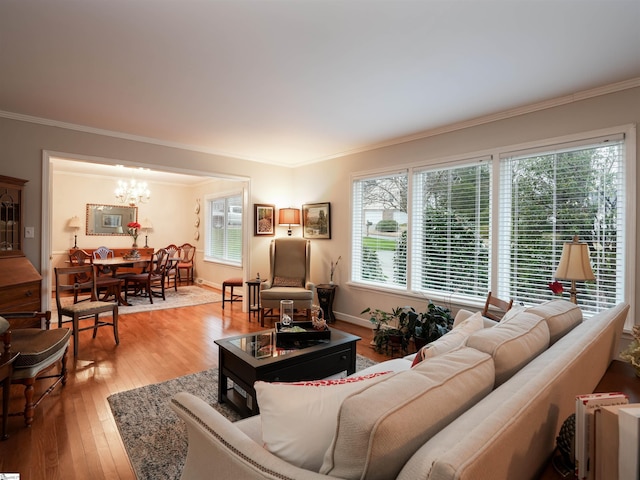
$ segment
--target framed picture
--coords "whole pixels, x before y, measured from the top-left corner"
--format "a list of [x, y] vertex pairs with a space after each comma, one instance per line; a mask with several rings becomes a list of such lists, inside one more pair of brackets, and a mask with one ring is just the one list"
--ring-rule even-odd
[[122, 227], [122, 215], [116, 214], [102, 214], [102, 227], [115, 228]]
[[302, 206], [302, 215], [303, 237], [313, 239], [331, 239], [330, 202], [324, 203], [306, 204]]
[[254, 204], [254, 213], [255, 225], [254, 236], [275, 236], [275, 205], [267, 204]]

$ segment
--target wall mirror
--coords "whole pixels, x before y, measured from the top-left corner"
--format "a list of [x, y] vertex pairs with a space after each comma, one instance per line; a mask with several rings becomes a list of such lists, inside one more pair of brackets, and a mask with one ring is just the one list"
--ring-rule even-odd
[[86, 204], [86, 235], [128, 235], [127, 223], [137, 222], [137, 207], [96, 204]]

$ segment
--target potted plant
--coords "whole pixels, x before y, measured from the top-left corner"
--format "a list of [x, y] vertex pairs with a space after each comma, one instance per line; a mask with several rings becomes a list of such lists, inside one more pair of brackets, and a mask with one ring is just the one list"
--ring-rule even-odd
[[[417, 349], [439, 338], [452, 329], [454, 319], [449, 309], [435, 304], [430, 300], [425, 311], [415, 315], [415, 319], [409, 319], [409, 323], [414, 341]], [[410, 317], [414, 316], [409, 314]]]
[[408, 341], [408, 326], [406, 323], [406, 316], [402, 315], [403, 308], [397, 308], [389, 312], [379, 309], [366, 308], [361, 314], [369, 314], [369, 320], [375, 325], [373, 345], [377, 352], [381, 352], [389, 347], [399, 346], [403, 351], [407, 351]]

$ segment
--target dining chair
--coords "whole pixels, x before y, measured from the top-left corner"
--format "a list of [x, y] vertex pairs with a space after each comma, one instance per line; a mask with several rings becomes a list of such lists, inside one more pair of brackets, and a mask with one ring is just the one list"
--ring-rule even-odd
[[166, 272], [169, 256], [166, 249], [159, 249], [153, 256], [153, 260], [146, 272], [135, 274], [129, 274], [124, 277], [125, 285], [125, 300], [128, 304], [128, 296], [130, 291], [134, 291], [134, 295], [147, 295], [152, 304], [154, 296], [160, 297], [165, 301], [165, 290]]
[[174, 290], [177, 291], [178, 271], [177, 266], [180, 260], [180, 249], [175, 244], [171, 244], [164, 248], [168, 254], [168, 259], [165, 276], [168, 288], [171, 286], [171, 279], [173, 279], [174, 286]]
[[[101, 292], [105, 292], [101, 300], [106, 302], [111, 296], [117, 302], [121, 294], [124, 281], [120, 278], [116, 277], [114, 269], [108, 266], [96, 266], [96, 290], [99, 299]], [[97, 259], [115, 258], [115, 253], [110, 248], [104, 247], [99, 247], [91, 253], [91, 263]], [[83, 251], [82, 260], [79, 257], [77, 264], [82, 265], [87, 262], [84, 256], [88, 253]]]
[[[108, 273], [102, 275], [98, 274], [96, 278], [96, 288], [98, 296], [104, 290], [104, 294], [102, 300], [106, 301], [112, 294], [116, 302], [120, 295], [123, 280], [112, 277], [112, 273], [109, 269]], [[71, 266], [80, 265], [91, 264], [94, 258], [103, 258], [94, 253], [90, 255], [81, 248], [69, 254], [69, 262]], [[89, 279], [87, 275], [78, 274], [75, 279], [80, 282], [85, 282]], [[78, 303], [78, 294], [83, 292], [74, 291], [74, 303]], [[91, 292], [87, 290], [86, 294], [90, 295], [83, 299], [89, 301]]]
[[[54, 271], [56, 284], [56, 302], [58, 314], [58, 325], [59, 329], [65, 323], [71, 322], [74, 347], [74, 358], [78, 352], [78, 336], [81, 331], [93, 329], [93, 338], [97, 337], [97, 329], [104, 326], [109, 326], [113, 327], [115, 343], [119, 345], [118, 326], [118, 302], [106, 302], [98, 300], [96, 281], [96, 267], [92, 265], [80, 265], [68, 267], [56, 267]], [[88, 289], [91, 293], [91, 298], [86, 301], [69, 304], [63, 301], [64, 297], [71, 293], [75, 296], [76, 291], [84, 291]], [[93, 317], [93, 325], [80, 328], [80, 321], [88, 320]], [[99, 315], [103, 313], [111, 313], [112, 321], [101, 320]], [[88, 280], [81, 282], [76, 282], [77, 274], [88, 275]], [[62, 320], [68, 316], [71, 320]]]
[[[26, 425], [31, 426], [35, 413], [35, 409], [44, 397], [53, 391], [57, 385], [66, 383], [67, 373], [66, 363], [69, 341], [72, 333], [69, 328], [50, 329], [51, 311], [44, 312], [0, 312], [0, 330], [5, 330], [4, 346], [6, 351], [19, 353], [13, 364], [11, 375], [11, 383], [24, 385], [25, 405], [23, 411], [11, 415], [23, 415]], [[49, 383], [35, 402], [34, 398], [36, 381], [47, 381], [52, 379], [54, 383]]]
[[307, 321], [309, 320], [315, 292], [315, 286], [310, 280], [310, 241], [302, 238], [286, 237], [272, 240], [270, 246], [270, 275], [265, 283], [261, 283], [260, 296], [260, 324], [264, 327], [264, 319], [268, 311], [273, 316], [273, 309], [280, 309], [280, 300], [293, 300], [293, 306], [295, 310], [306, 310]]
[[195, 246], [189, 243], [186, 243], [180, 246], [180, 255], [181, 259], [177, 265], [178, 276], [178, 280], [181, 284], [182, 280], [181, 270], [185, 270], [186, 272], [185, 282], [189, 283], [194, 283], [194, 259], [196, 250]]
[[[488, 292], [487, 300], [484, 307], [482, 311], [482, 316], [490, 319], [499, 322], [504, 314], [509, 310], [510, 310], [513, 304], [513, 299], [509, 300], [511, 301], [502, 300], [492, 295], [492, 293]], [[498, 314], [494, 313], [496, 308], [503, 313]], [[490, 310], [491, 307], [494, 307], [494, 311]]]

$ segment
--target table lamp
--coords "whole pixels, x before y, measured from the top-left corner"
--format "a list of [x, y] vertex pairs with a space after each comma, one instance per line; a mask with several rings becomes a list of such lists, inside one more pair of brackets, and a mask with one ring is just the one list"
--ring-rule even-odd
[[151, 221], [147, 218], [145, 218], [141, 223], [141, 229], [145, 231], [145, 248], [149, 248], [148, 243], [148, 233], [150, 229], [153, 229], [153, 225]]
[[78, 216], [73, 216], [68, 222], [68, 228], [73, 229], [75, 233], [74, 234], [74, 244], [73, 248], [76, 249], [78, 248], [77, 243], [77, 233], [81, 227], [81, 222]]
[[589, 251], [587, 243], [579, 242], [578, 236], [574, 236], [573, 241], [564, 243], [561, 258], [555, 274], [555, 278], [561, 280], [571, 280], [570, 301], [577, 305], [576, 281], [596, 280], [590, 264]]
[[300, 210], [295, 208], [283, 208], [279, 210], [279, 225], [288, 225], [288, 236], [292, 235], [291, 225], [296, 225], [294, 226], [300, 225]]

